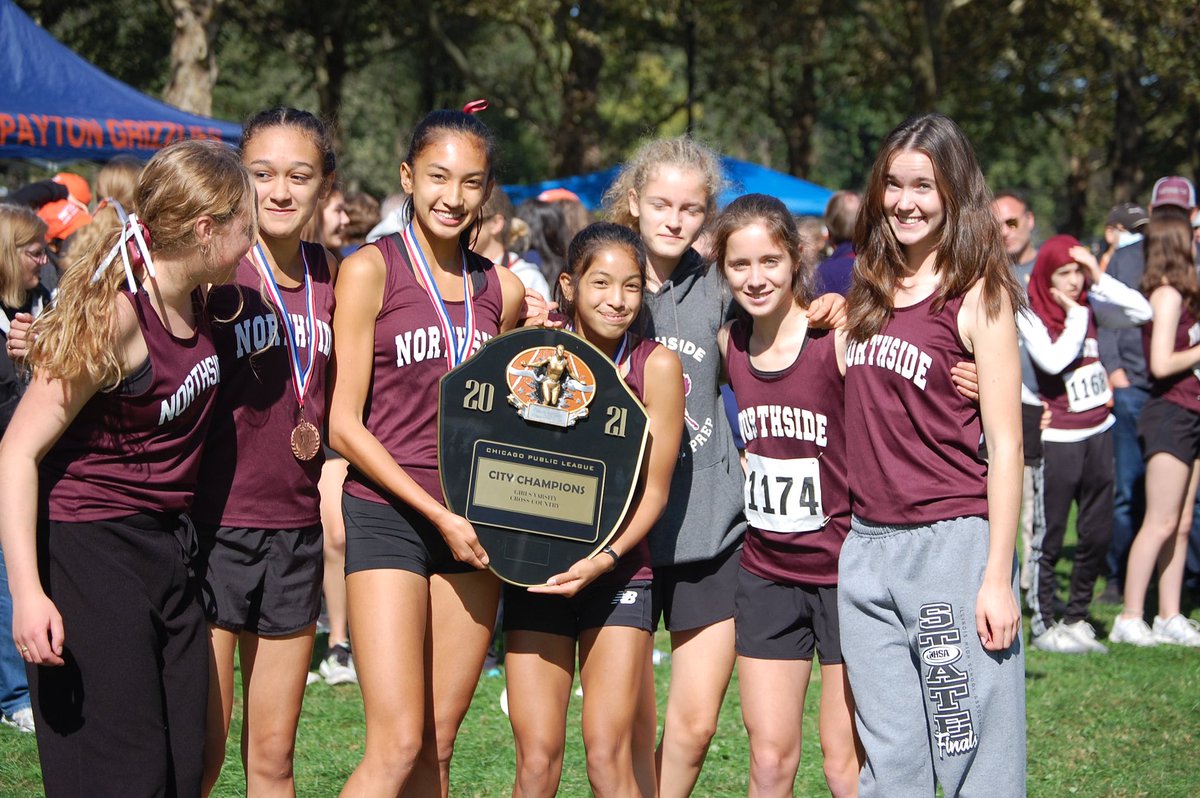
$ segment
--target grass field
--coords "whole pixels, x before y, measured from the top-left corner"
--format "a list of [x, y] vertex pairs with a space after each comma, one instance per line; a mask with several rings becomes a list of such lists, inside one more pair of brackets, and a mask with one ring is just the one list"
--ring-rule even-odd
[[[1026, 649], [1029, 796], [1143, 796], [1157, 798], [1187, 798], [1200, 795], [1200, 651], [1168, 646], [1145, 650], [1117, 644], [1108, 655], [1053, 655]], [[329, 687], [321, 683], [308, 689], [298, 742], [296, 778], [299, 796], [335, 796], [361, 755], [364, 729], [360, 696], [356, 686]], [[483, 677], [459, 738], [452, 775], [452, 796], [501, 796], [510, 794], [514, 765], [511, 731], [498, 703], [503, 677]], [[736, 796], [746, 794], [748, 746], [741, 720], [735, 677], [721, 713], [719, 729], [694, 795], [701, 796]], [[0, 797], [41, 795], [36, 746], [33, 737], [0, 728]], [[805, 745], [795, 793], [804, 797], [826, 794], [815, 730], [819, 678], [810, 689], [805, 710]], [[571, 702], [571, 724], [560, 796], [589, 795], [579, 731], [580, 698]], [[240, 728], [237, 707], [225, 769], [215, 794], [222, 797], [245, 795], [237, 744]], [[1105, 637], [1118, 608], [1095, 604], [1092, 612], [1101, 637]], [[670, 667], [656, 667], [660, 714]], [[656, 646], [668, 648], [661, 632]], [[1064, 586], [1067, 567], [1059, 564]], [[1200, 617], [1196, 607], [1190, 607], [1192, 617]]]

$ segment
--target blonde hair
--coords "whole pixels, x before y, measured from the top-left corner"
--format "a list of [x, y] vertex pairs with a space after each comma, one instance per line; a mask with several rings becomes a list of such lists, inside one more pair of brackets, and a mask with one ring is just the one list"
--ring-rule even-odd
[[[194, 227], [197, 220], [207, 215], [222, 227], [247, 210], [254, 212], [254, 192], [250, 177], [234, 151], [217, 142], [189, 140], [166, 146], [153, 157], [140, 175], [133, 206], [151, 234], [151, 256], [178, 255], [198, 248]], [[71, 380], [85, 375], [103, 386], [114, 386], [123, 377], [116, 345], [117, 326], [113, 303], [127, 279], [118, 260], [94, 281], [93, 272], [121, 237], [121, 227], [110, 224], [104, 234], [89, 238], [74, 254], [62, 279], [56, 305], [37, 320], [32, 331], [29, 361], [36, 368], [44, 368], [52, 379]]]
[[638, 230], [638, 222], [629, 209], [629, 195], [631, 190], [639, 196], [658, 168], [663, 165], [673, 166], [683, 171], [691, 171], [700, 175], [704, 183], [707, 196], [705, 214], [705, 224], [714, 218], [717, 199], [725, 184], [719, 158], [710, 148], [687, 136], [651, 140], [642, 144], [622, 168], [615, 181], [604, 194], [603, 209], [607, 220]]
[[0, 303], [13, 309], [23, 307], [28, 295], [21, 279], [23, 248], [35, 242], [44, 243], [48, 227], [31, 209], [21, 206], [6, 204], [0, 206]]
[[[74, 234], [70, 247], [60, 261], [64, 273], [72, 268], [77, 261], [87, 258], [90, 252], [100, 247], [115, 234], [121, 225], [116, 209], [111, 204], [98, 209], [90, 223], [81, 228]], [[132, 210], [132, 206], [123, 206], [128, 210]]]
[[96, 196], [102, 200], [115, 199], [127, 208], [132, 208], [140, 174], [143, 168], [142, 162], [133, 156], [125, 155], [117, 155], [101, 168], [95, 182]]

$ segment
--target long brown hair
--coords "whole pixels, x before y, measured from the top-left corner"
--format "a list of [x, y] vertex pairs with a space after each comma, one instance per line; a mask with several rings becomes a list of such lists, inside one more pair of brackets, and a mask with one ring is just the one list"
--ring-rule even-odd
[[938, 311], [951, 299], [966, 293], [977, 281], [983, 280], [983, 299], [988, 318], [998, 317], [1006, 294], [1014, 310], [1024, 306], [1024, 294], [1013, 275], [1004, 249], [1001, 230], [992, 209], [992, 199], [968, 138], [951, 118], [935, 112], [911, 117], [891, 132], [884, 142], [874, 164], [857, 221], [854, 238], [856, 259], [849, 299], [847, 333], [852, 340], [863, 341], [878, 333], [890, 318], [899, 281], [907, 274], [907, 259], [885, 215], [883, 199], [888, 171], [894, 158], [903, 151], [917, 151], [928, 156], [933, 166], [938, 192], [944, 211], [944, 219], [936, 241], [935, 270], [941, 277], [933, 308]]
[[753, 224], [762, 224], [773, 242], [785, 250], [793, 264], [791, 288], [795, 301], [803, 307], [807, 307], [813, 299], [812, 277], [814, 272], [815, 262], [810, 249], [804, 246], [804, 240], [792, 215], [780, 200], [772, 196], [761, 194], [749, 194], [737, 198], [727, 206], [718, 218], [713, 229], [712, 247], [716, 264], [722, 276], [725, 277], [725, 264], [729, 238], [736, 232]]
[[1148, 297], [1157, 287], [1168, 285], [1181, 293], [1185, 305], [1193, 316], [1200, 317], [1200, 282], [1197, 278], [1192, 230], [1187, 212], [1174, 206], [1161, 206], [1154, 210], [1145, 232], [1144, 246], [1145, 266], [1139, 289]]

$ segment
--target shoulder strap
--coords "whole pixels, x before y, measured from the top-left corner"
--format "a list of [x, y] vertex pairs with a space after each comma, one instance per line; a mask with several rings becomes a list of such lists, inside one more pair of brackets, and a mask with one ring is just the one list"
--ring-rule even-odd
[[[471, 251], [467, 249], [467, 266], [471, 292], [473, 297], [477, 297], [486, 289], [487, 279], [484, 260]], [[399, 233], [393, 233], [388, 236], [411, 274], [416, 278], [415, 268], [410, 259], [404, 239]]]

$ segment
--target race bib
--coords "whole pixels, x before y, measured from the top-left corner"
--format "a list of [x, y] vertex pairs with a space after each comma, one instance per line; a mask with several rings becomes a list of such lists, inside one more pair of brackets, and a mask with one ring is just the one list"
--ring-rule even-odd
[[1112, 398], [1107, 373], [1102, 363], [1097, 361], [1063, 374], [1068, 400], [1068, 407], [1070, 412], [1078, 413], [1104, 405]]
[[756, 528], [767, 531], [786, 533], [810, 532], [821, 529], [828, 520], [823, 510], [820, 475], [817, 458], [778, 459], [747, 453], [747, 476], [744, 485], [744, 504], [747, 521]]

